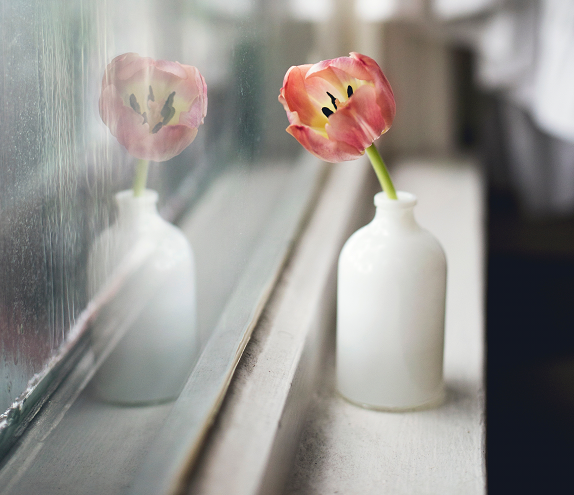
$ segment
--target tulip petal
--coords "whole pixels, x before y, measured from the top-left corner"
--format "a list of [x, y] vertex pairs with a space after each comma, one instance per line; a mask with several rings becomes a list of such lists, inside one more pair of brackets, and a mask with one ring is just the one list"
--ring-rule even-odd
[[121, 58], [122, 56], [117, 57], [112, 61], [110, 65], [112, 69], [111, 73], [112, 81], [116, 84], [129, 80], [134, 77], [137, 73], [143, 72], [147, 72], [151, 69], [153, 60], [149, 58], [140, 57], [134, 53], [130, 53]]
[[328, 71], [330, 69], [337, 69], [350, 77], [368, 81], [373, 79], [372, 73], [363, 61], [352, 56], [350, 57], [341, 57], [330, 60], [323, 61], [313, 65], [306, 76], [310, 77], [312, 75], [319, 74], [324, 71]]
[[376, 92], [374, 87], [365, 85], [360, 87], [353, 96], [343, 108], [330, 117], [326, 130], [330, 139], [341, 141], [360, 149], [365, 149], [386, 130], [386, 123], [376, 101]]
[[[202, 104], [202, 114], [204, 118], [207, 114], [208, 102], [207, 87], [206, 82], [199, 70], [195, 69], [195, 84], [200, 88], [199, 95], [200, 100]], [[202, 122], [203, 124], [203, 117]]]
[[292, 112], [290, 111], [286, 101], [282, 94], [280, 94], [278, 100], [279, 98], [279, 101], [283, 106], [286, 112], [288, 120], [290, 124], [298, 125], [302, 123], [298, 115], [298, 112]]
[[134, 157], [159, 162], [166, 161], [182, 152], [196, 137], [198, 130], [197, 128], [190, 128], [184, 125], [175, 125], [173, 126], [165, 126], [160, 131], [155, 134], [147, 133], [143, 139], [134, 139], [130, 140], [124, 145], [130, 154]]
[[301, 125], [291, 125], [285, 130], [290, 134], [307, 150], [319, 158], [329, 162], [335, 163], [343, 161], [358, 159], [365, 152], [346, 143], [329, 139], [316, 132], [307, 126]]
[[197, 128], [203, 124], [205, 112], [204, 111], [204, 104], [203, 99], [198, 96], [194, 101], [189, 111], [187, 112], [182, 112], [180, 115], [179, 123], [185, 125], [189, 127], [193, 127]]
[[182, 65], [176, 62], [167, 61], [163, 60], [154, 61], [154, 66], [159, 70], [165, 73], [171, 74], [179, 79], [185, 79], [188, 77], [188, 73]]
[[389, 129], [394, 119], [396, 112], [396, 104], [391, 86], [384, 74], [376, 62], [370, 57], [353, 52], [350, 53], [351, 57], [361, 63], [365, 68], [372, 75], [372, 79], [375, 84], [377, 95], [377, 102], [379, 107], [380, 107], [387, 126], [384, 132]]
[[103, 121], [109, 128], [111, 133], [117, 138], [120, 128], [127, 126], [137, 128], [142, 127], [143, 117], [139, 115], [125, 105], [115, 86], [107, 86], [102, 92], [100, 100], [100, 114]]
[[323, 127], [326, 123], [326, 118], [321, 112], [320, 108], [311, 101], [308, 94], [306, 86], [305, 75], [311, 65], [291, 67], [287, 73], [284, 80], [284, 86], [282, 89], [281, 94], [285, 101], [287, 108], [290, 112], [297, 112], [299, 120], [306, 125], [313, 127]]
[[345, 83], [330, 69], [326, 69], [320, 73], [311, 76], [307, 76], [305, 80], [305, 86], [311, 100], [320, 108], [326, 106], [335, 111], [332, 101], [331, 95], [341, 101], [347, 100], [347, 94], [346, 89], [350, 80]]

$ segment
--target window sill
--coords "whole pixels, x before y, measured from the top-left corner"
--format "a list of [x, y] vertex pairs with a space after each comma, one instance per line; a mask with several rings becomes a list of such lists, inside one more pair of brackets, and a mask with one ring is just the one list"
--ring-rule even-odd
[[[335, 270], [339, 249], [351, 233], [373, 216], [372, 197], [376, 190], [367, 161], [333, 165], [312, 214], [276, 284], [240, 360], [220, 410], [194, 466], [195, 450], [183, 441], [196, 418], [181, 414], [169, 436], [157, 429], [176, 407], [172, 403], [132, 410], [139, 417], [126, 425], [123, 408], [102, 404], [95, 406], [82, 391], [93, 368], [92, 355], [87, 353], [26, 433], [16, 454], [7, 461], [0, 472], [2, 493], [69, 492], [81, 485], [83, 493], [196, 493], [201, 494], [326, 493], [333, 492], [390, 493], [430, 491], [434, 493], [484, 493], [483, 309], [482, 193], [480, 176], [470, 164], [410, 162], [392, 170], [397, 184], [419, 196], [418, 220], [441, 240], [449, 261], [445, 363], [445, 376], [449, 393], [445, 404], [437, 409], [415, 413], [379, 413], [354, 407], [337, 396], [333, 385]], [[158, 485], [157, 466], [169, 469]]]
[[368, 165], [346, 164], [334, 166], [317, 208], [280, 279], [239, 364], [222, 407], [189, 484], [189, 493], [206, 494], [335, 493], [454, 493], [485, 494], [484, 404], [483, 381], [483, 199], [480, 173], [468, 162], [411, 161], [402, 164], [392, 172], [399, 187], [413, 192], [420, 198], [416, 213], [419, 223], [433, 232], [444, 246], [449, 264], [447, 302], [445, 357], [446, 402], [436, 409], [411, 413], [383, 413], [357, 408], [337, 396], [334, 385], [334, 338], [335, 270], [338, 251], [350, 233], [370, 218], [372, 193]]
[[[17, 494], [42, 493], [74, 493], [80, 485], [83, 493], [141, 493], [136, 482], [153, 471], [154, 482], [145, 486], [149, 494], [168, 492], [179, 479], [178, 474], [197, 450], [224, 394], [228, 383], [260, 312], [272, 289], [299, 231], [304, 218], [324, 177], [325, 167], [312, 157], [305, 156], [305, 160], [254, 167], [247, 174], [232, 167], [216, 181], [179, 225], [191, 241], [197, 261], [198, 304], [201, 308], [199, 326], [206, 347], [177, 402], [133, 407], [118, 406], [98, 399], [91, 386], [91, 380], [113, 345], [132, 326], [146, 297], [129, 305], [125, 315], [105, 311], [98, 317], [114, 337], [102, 343], [98, 353], [88, 348], [22, 435], [13, 449], [3, 460], [0, 476], [1, 493]], [[90, 344], [89, 329], [85, 324], [80, 342]], [[154, 287], [146, 287], [145, 293], [154, 293]], [[145, 468], [146, 462], [154, 467], [152, 471]], [[169, 446], [161, 451], [162, 443]]]

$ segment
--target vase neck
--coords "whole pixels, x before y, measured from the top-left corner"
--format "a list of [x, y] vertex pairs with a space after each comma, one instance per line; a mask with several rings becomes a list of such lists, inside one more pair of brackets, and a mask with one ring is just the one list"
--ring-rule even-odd
[[155, 191], [147, 189], [143, 191], [142, 195], [136, 197], [131, 189], [117, 193], [115, 197], [118, 208], [118, 222], [131, 222], [158, 215], [157, 205], [158, 195]]
[[416, 196], [407, 192], [397, 191], [397, 195], [398, 199], [394, 200], [387, 197], [386, 193], [382, 192], [375, 195], [374, 201], [376, 208], [375, 221], [387, 223], [389, 227], [393, 226], [397, 228], [417, 228], [418, 226], [414, 217], [414, 207], [417, 202]]

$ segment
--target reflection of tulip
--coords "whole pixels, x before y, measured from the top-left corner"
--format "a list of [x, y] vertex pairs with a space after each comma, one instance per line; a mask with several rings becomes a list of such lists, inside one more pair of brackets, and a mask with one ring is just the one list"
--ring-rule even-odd
[[131, 155], [140, 159], [161, 162], [180, 154], [194, 139], [207, 112], [207, 90], [205, 81], [196, 68], [173, 62], [145, 58], [133, 53], [127, 53], [117, 57], [107, 66], [102, 83], [102, 90], [99, 103], [101, 117], [112, 133]]
[[385, 76], [375, 61], [367, 56], [352, 52], [349, 57], [344, 57], [323, 61], [313, 65], [304, 65], [291, 67], [285, 76], [279, 99], [286, 110], [290, 125], [287, 129], [305, 148], [316, 156], [328, 162], [337, 162], [356, 159], [382, 134], [390, 128], [395, 115], [395, 103], [392, 90]]

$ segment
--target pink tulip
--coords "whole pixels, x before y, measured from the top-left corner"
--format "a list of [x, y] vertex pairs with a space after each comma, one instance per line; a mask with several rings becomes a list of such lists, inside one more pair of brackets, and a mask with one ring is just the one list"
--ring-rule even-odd
[[159, 162], [167, 160], [179, 154], [194, 140], [207, 112], [207, 89], [205, 81], [197, 68], [172, 62], [141, 57], [133, 52], [117, 56], [107, 67], [103, 79], [99, 107], [102, 120], [109, 128], [111, 132], [133, 157]]
[[382, 71], [375, 61], [367, 56], [352, 52], [349, 57], [343, 57], [323, 61], [313, 65], [292, 66], [287, 72], [279, 96], [279, 100], [285, 108], [290, 125], [286, 130], [298, 140], [300, 144], [317, 157], [329, 162], [337, 162], [356, 159], [362, 155], [373, 142], [390, 128], [395, 115], [395, 101], [391, 87]]

